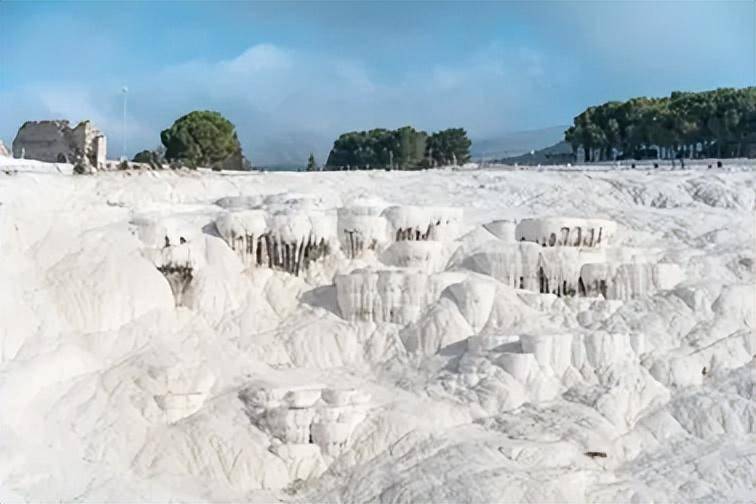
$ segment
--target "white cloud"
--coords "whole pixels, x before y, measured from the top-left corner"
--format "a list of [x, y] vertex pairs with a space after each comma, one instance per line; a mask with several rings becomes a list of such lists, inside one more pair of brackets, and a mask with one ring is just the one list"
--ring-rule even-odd
[[473, 134], [484, 135], [523, 126], [522, 116], [537, 97], [536, 92], [545, 74], [543, 57], [528, 49], [485, 48], [454, 64], [423, 69], [414, 69], [381, 81], [374, 77], [369, 62], [345, 59], [307, 51], [289, 49], [270, 44], [259, 44], [230, 59], [218, 61], [195, 60], [171, 66], [153, 74], [132, 76], [125, 82], [106, 78], [61, 84], [51, 81], [0, 96], [5, 108], [6, 121], [0, 134], [11, 136], [23, 120], [58, 117], [74, 120], [90, 118], [115, 141], [111, 146], [120, 146], [121, 129], [120, 88], [124, 83], [129, 85], [128, 143], [132, 151], [155, 147], [159, 142], [159, 132], [179, 116], [196, 109], [212, 109], [220, 111], [236, 124], [243, 145], [257, 162], [267, 163], [285, 160], [304, 160], [311, 149], [323, 157], [336, 135], [347, 130], [410, 125], [425, 129], [459, 126], [467, 127]]

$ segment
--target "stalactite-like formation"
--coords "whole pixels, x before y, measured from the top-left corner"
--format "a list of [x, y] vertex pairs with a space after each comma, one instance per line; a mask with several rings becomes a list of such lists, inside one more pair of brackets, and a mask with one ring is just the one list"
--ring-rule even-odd
[[443, 290], [451, 284], [462, 281], [466, 275], [458, 272], [444, 272], [429, 275], [420, 271], [409, 269], [389, 269], [383, 270], [359, 269], [347, 274], [336, 275], [334, 280], [336, 288], [337, 302], [343, 318], [356, 321], [383, 322], [397, 323], [403, 325], [417, 320], [428, 305], [439, 298]]
[[457, 237], [462, 220], [462, 209], [450, 207], [392, 206], [383, 211], [382, 215], [387, 221], [391, 238], [395, 241], [448, 241]]
[[166, 263], [157, 268], [167, 279], [173, 293], [177, 307], [183, 303], [183, 298], [193, 278], [193, 267], [188, 263], [184, 264]]
[[351, 259], [358, 257], [365, 251], [374, 251], [388, 240], [386, 220], [380, 215], [383, 206], [367, 205], [356, 205], [358, 206], [339, 208], [337, 212], [337, 228], [342, 250], [347, 257]]
[[540, 243], [544, 247], [574, 247], [597, 248], [607, 247], [610, 238], [616, 233], [616, 223], [608, 220], [598, 219], [552, 218], [545, 218], [541, 219], [524, 219], [518, 223], [515, 229], [515, 233], [517, 241], [524, 241]]
[[[315, 233], [323, 227], [320, 222], [324, 216], [314, 213], [307, 215], [299, 213], [270, 215], [258, 210], [251, 211], [229, 212], [220, 216], [216, 221], [216, 227], [232, 249], [239, 255], [243, 263], [251, 267], [265, 267], [282, 271], [298, 276], [309, 268], [312, 263], [321, 259], [329, 254], [331, 245], [327, 236]], [[313, 223], [317, 218], [319, 222]]]
[[318, 239], [311, 235], [304, 239], [297, 241], [285, 241], [272, 233], [268, 232], [258, 236], [252, 234], [233, 237], [230, 241], [231, 249], [238, 253], [245, 264], [257, 267], [265, 267], [287, 272], [296, 276], [308, 269], [310, 264], [330, 254], [330, 244], [323, 238]]
[[353, 207], [339, 208], [338, 213], [338, 231], [342, 249], [347, 257], [356, 258], [366, 251], [377, 251], [394, 242], [411, 241], [450, 241], [458, 236], [463, 211], [458, 208], [406, 206], [392, 206], [385, 208], [373, 205], [359, 205]]
[[645, 295], [661, 289], [670, 289], [682, 280], [682, 271], [675, 264], [642, 262], [634, 263], [610, 262], [595, 262], [601, 259], [601, 254], [572, 247], [562, 247], [544, 248], [538, 244], [529, 242], [505, 243], [496, 241], [467, 257], [463, 265], [471, 270], [492, 276], [501, 282], [514, 288], [565, 296], [603, 297], [607, 299], [629, 299]]

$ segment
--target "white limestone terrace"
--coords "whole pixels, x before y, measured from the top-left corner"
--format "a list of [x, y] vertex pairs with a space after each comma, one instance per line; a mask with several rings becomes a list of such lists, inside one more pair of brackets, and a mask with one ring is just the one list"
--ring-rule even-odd
[[461, 208], [408, 205], [390, 205], [384, 201], [373, 199], [357, 200], [349, 205], [338, 209], [338, 219], [337, 226], [341, 243], [347, 257], [355, 258], [367, 251], [379, 251], [396, 242], [413, 241], [448, 242], [457, 238], [460, 233], [460, 226], [463, 220], [463, 212]]
[[244, 264], [253, 267], [259, 266], [279, 269], [296, 275], [308, 268], [310, 262], [315, 261], [328, 254], [331, 248], [336, 247], [335, 219], [320, 209], [320, 204], [311, 198], [296, 194], [284, 193], [263, 198], [222, 198], [218, 204], [229, 209], [217, 217], [215, 221], [216, 228], [232, 249], [239, 254]]
[[[661, 172], [608, 172], [482, 171], [282, 173], [118, 172], [76, 177], [62, 174], [55, 165], [0, 159], [0, 500], [4, 502], [76, 501], [213, 502], [497, 502], [502, 501], [636, 502], [747, 501], [753, 493], [754, 402], [754, 178], [752, 169]], [[606, 219], [618, 225], [608, 244], [563, 245], [518, 240], [516, 225], [544, 215]], [[260, 231], [300, 247], [306, 235], [330, 236], [331, 250], [298, 274], [254, 262], [237, 240]], [[339, 209], [361, 205], [372, 209], [344, 214], [383, 218], [385, 238], [352, 254], [339, 226]], [[395, 230], [383, 214], [389, 207], [458, 208], [458, 230], [432, 238], [426, 227], [441, 216], [435, 211], [412, 211]], [[172, 279], [158, 269], [172, 264], [191, 268], [191, 280]], [[379, 221], [360, 223], [349, 228], [380, 238]], [[423, 236], [396, 240], [397, 229], [421, 231]]]
[[450, 207], [412, 206], [391, 206], [383, 211], [382, 216], [387, 220], [389, 228], [389, 234], [395, 241], [414, 240], [448, 241], [457, 238], [460, 233], [459, 227], [463, 219], [462, 209]]
[[595, 219], [553, 217], [549, 218], [532, 218], [524, 219], [517, 224], [515, 231], [516, 241], [531, 241], [546, 246], [602, 247], [607, 245], [616, 231], [616, 223], [605, 219]]

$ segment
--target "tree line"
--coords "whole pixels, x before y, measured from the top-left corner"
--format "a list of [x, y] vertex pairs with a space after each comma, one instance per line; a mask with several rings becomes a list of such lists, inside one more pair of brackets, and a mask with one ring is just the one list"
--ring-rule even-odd
[[[462, 164], [469, 161], [471, 143], [464, 128], [449, 128], [431, 134], [406, 126], [395, 130], [377, 129], [342, 134], [335, 142], [326, 162], [324, 170], [365, 169], [388, 169], [411, 170], [451, 164]], [[205, 166], [217, 169], [251, 169], [250, 164], [243, 155], [234, 125], [220, 114], [213, 111], [194, 111], [177, 119], [172, 126], [160, 132], [162, 145], [159, 149], [141, 151], [134, 157], [134, 161], [160, 167], [166, 162], [191, 167]], [[320, 170], [311, 153], [306, 166], [307, 172]]]
[[652, 157], [668, 158], [738, 157], [747, 155], [756, 150], [756, 86], [741, 89], [725, 88], [701, 92], [673, 92], [669, 97], [657, 98], [638, 97], [623, 102], [611, 101], [598, 106], [589, 107], [575, 118], [572, 126], [565, 131], [565, 139], [577, 154], [582, 147], [585, 162], [621, 159], [638, 159]]
[[324, 170], [382, 169], [412, 170], [452, 164], [462, 164], [469, 161], [471, 143], [464, 128], [451, 128], [429, 134], [424, 131], [416, 130], [409, 125], [395, 130], [375, 129], [367, 131], [356, 131], [345, 133], [339, 136], [329, 153]]

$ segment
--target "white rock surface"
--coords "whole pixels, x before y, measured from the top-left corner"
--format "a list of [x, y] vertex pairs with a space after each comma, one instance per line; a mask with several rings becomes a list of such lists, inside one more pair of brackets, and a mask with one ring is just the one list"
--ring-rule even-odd
[[[754, 495], [755, 325], [753, 167], [665, 172], [593, 171], [590, 191], [574, 172], [519, 170], [301, 173], [115, 172], [77, 178], [66, 174], [69, 166], [0, 157], [0, 500], [10, 502], [500, 502], [746, 502]], [[327, 237], [331, 251], [298, 277], [281, 267], [261, 267], [237, 237], [263, 233], [300, 247], [306, 235]], [[581, 228], [581, 246], [557, 245], [562, 227]], [[513, 227], [541, 215], [583, 216], [528, 224], [525, 243]], [[178, 290], [158, 268], [191, 267]], [[601, 244], [584, 241], [596, 224], [603, 230]], [[358, 231], [360, 243], [350, 241], [343, 229]], [[594, 220], [603, 215], [617, 227]]]
[[604, 219], [590, 219], [555, 217], [548, 218], [530, 218], [521, 220], [516, 226], [515, 237], [517, 241], [521, 240], [535, 242], [545, 246], [606, 247], [617, 230], [617, 226], [615, 222]]

